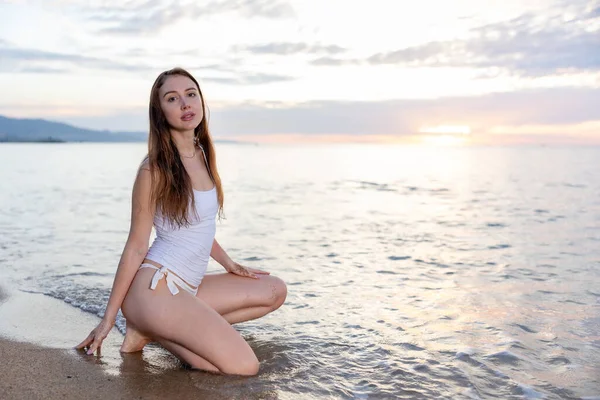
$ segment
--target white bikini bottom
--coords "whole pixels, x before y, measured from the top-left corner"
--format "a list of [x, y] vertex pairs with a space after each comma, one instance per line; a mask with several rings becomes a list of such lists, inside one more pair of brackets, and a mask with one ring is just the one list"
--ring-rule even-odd
[[175, 295], [179, 293], [179, 288], [184, 290], [195, 296], [198, 291], [198, 287], [194, 287], [190, 285], [177, 275], [171, 271], [166, 267], [158, 268], [157, 266], [147, 263], [143, 263], [139, 268], [151, 268], [156, 270], [151, 282], [150, 289], [155, 290], [159, 280], [165, 278], [168, 287], [171, 293]]

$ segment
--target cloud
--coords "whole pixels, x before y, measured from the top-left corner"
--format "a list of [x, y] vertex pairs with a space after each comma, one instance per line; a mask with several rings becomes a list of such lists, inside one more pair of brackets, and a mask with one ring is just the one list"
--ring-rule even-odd
[[303, 53], [301, 54], [326, 54], [333, 55], [346, 52], [345, 48], [335, 45], [326, 45], [312, 44], [298, 42], [294, 43], [292, 42], [277, 42], [273, 43], [245, 46], [236, 46], [232, 49], [236, 51], [244, 51], [256, 54], [264, 54], [287, 55]]
[[248, 85], [265, 84], [270, 83], [288, 81], [296, 79], [291, 76], [271, 74], [257, 73], [241, 73], [236, 77], [203, 77], [202, 81], [212, 82], [231, 85]]
[[310, 65], [321, 66], [337, 66], [352, 65], [363, 64], [362, 60], [356, 59], [346, 59], [324, 56], [326, 57], [321, 57], [310, 61]]
[[5, 46], [0, 44], [0, 59], [2, 59], [2, 63], [0, 67], [0, 72], [25, 72], [48, 73], [58, 72], [63, 73], [72, 70], [77, 67], [118, 71], [138, 72], [149, 71], [149, 67], [141, 65], [130, 65], [117, 62], [111, 60], [85, 56], [77, 54], [61, 53], [36, 49], [20, 48]]
[[300, 42], [273, 42], [263, 44], [240, 46], [235, 46], [231, 49], [236, 52], [247, 52], [256, 55], [279, 55], [284, 56], [298, 54], [320, 55], [322, 56], [309, 62], [313, 65], [320, 66], [337, 66], [362, 63], [360, 60], [346, 59], [338, 58], [334, 56], [347, 52], [346, 48], [336, 45], [332, 45], [312, 44]]
[[[86, 56], [75, 54], [63, 53], [33, 49], [11, 47], [0, 45], [0, 58], [2, 62], [0, 66], [0, 73], [37, 73], [52, 74], [73, 72], [81, 68], [128, 73], [150, 73], [155, 74], [173, 67], [172, 65], [166, 65], [161, 68], [142, 63], [127, 64], [111, 60]], [[294, 76], [237, 71], [226, 65], [208, 64], [206, 65], [196, 65], [185, 68], [190, 71], [203, 71], [227, 73], [228, 77], [204, 77], [202, 81], [210, 81], [223, 84], [238, 85], [252, 85], [295, 80]]]
[[71, 72], [71, 70], [67, 68], [58, 68], [39, 66], [34, 66], [30, 67], [22, 67], [16, 72], [23, 73], [46, 74], [63, 74]]
[[600, 111], [597, 106], [600, 102], [600, 89], [567, 88], [530, 90], [508, 93], [496, 93], [473, 97], [453, 97], [425, 100], [399, 100], [375, 102], [362, 102], [316, 101], [290, 106], [275, 103], [262, 106], [249, 104], [213, 109], [211, 115], [211, 123], [217, 132], [239, 135], [247, 134], [300, 133], [306, 134], [405, 135], [415, 134], [424, 125], [469, 125], [476, 133], [485, 133], [493, 126], [549, 125], [560, 126], [600, 120]]
[[[228, 1], [222, 1], [213, 3], [213, 6], [220, 10], [217, 12], [224, 12], [234, 10], [238, 10], [243, 15], [250, 18], [255, 17], [259, 17], [273, 19], [277, 19], [290, 18], [295, 16], [295, 13], [292, 7], [287, 1], [275, 0], [230, 0]], [[210, 3], [206, 8], [210, 10], [211, 6]]]
[[600, 7], [586, 4], [553, 12], [545, 16], [529, 13], [507, 21], [481, 26], [470, 31], [471, 35], [468, 39], [429, 42], [422, 45], [404, 48], [393, 51], [374, 54], [366, 60], [370, 65], [392, 64], [413, 67], [469, 67], [480, 68], [499, 67], [519, 76], [543, 76], [569, 71], [596, 71], [600, 70]]
[[183, 19], [197, 19], [217, 14], [235, 12], [246, 18], [282, 19], [296, 16], [292, 7], [286, 0], [216, 0], [206, 4], [201, 4], [194, 2], [148, 0], [144, 2], [130, 2], [123, 5], [92, 7], [86, 10], [90, 20], [109, 25], [100, 29], [98, 33], [121, 35], [152, 34]]
[[[395, 100], [374, 102], [338, 101], [316, 101], [297, 104], [288, 104], [276, 102], [265, 104], [244, 104], [222, 105], [209, 103], [211, 119], [211, 130], [219, 137], [234, 136], [276, 134], [329, 135], [387, 135], [397, 137], [416, 134], [422, 126], [451, 125], [470, 125], [473, 136], [515, 132], [521, 135], [532, 134], [541, 135], [545, 132], [571, 134], [577, 134], [569, 130], [574, 126], [588, 126], [587, 130], [600, 141], [600, 131], [594, 130], [596, 126], [600, 126], [600, 89], [570, 88], [555, 88], [503, 93], [495, 93], [472, 97], [451, 97], [435, 99], [405, 100]], [[147, 129], [147, 110], [143, 107], [128, 111], [108, 111], [103, 115], [99, 109], [94, 117], [65, 105], [59, 107], [43, 104], [25, 106], [11, 103], [0, 107], [0, 113], [19, 116], [58, 118], [57, 115], [65, 115], [64, 120], [81, 126], [96, 129], [143, 131]]]

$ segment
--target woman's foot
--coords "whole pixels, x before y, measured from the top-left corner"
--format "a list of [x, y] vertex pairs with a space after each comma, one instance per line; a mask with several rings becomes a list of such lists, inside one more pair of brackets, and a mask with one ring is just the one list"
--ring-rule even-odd
[[119, 352], [126, 353], [131, 353], [141, 351], [145, 345], [152, 341], [151, 339], [143, 335], [130, 324], [128, 322], [126, 325], [126, 332], [124, 340]]

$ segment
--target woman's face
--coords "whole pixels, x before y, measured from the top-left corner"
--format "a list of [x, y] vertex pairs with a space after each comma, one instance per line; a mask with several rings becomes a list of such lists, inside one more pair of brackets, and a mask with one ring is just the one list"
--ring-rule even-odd
[[189, 77], [178, 75], [174, 75], [168, 77], [162, 86], [159, 90], [160, 105], [168, 123], [172, 129], [179, 131], [186, 131], [193, 130], [199, 125], [203, 118], [203, 112], [202, 103], [199, 91], [194, 82]]

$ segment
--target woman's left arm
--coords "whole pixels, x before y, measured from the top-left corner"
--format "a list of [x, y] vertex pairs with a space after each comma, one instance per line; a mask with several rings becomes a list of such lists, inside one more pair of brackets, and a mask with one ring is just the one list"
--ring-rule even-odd
[[243, 266], [232, 260], [223, 249], [219, 244], [214, 238], [210, 256], [221, 265], [224, 267], [227, 272], [237, 275], [251, 278], [258, 279], [258, 274], [267, 275], [270, 273], [268, 272]]
[[227, 270], [233, 266], [233, 262], [223, 249], [219, 244], [216, 239], [214, 239], [210, 255], [213, 259], [221, 265]]

